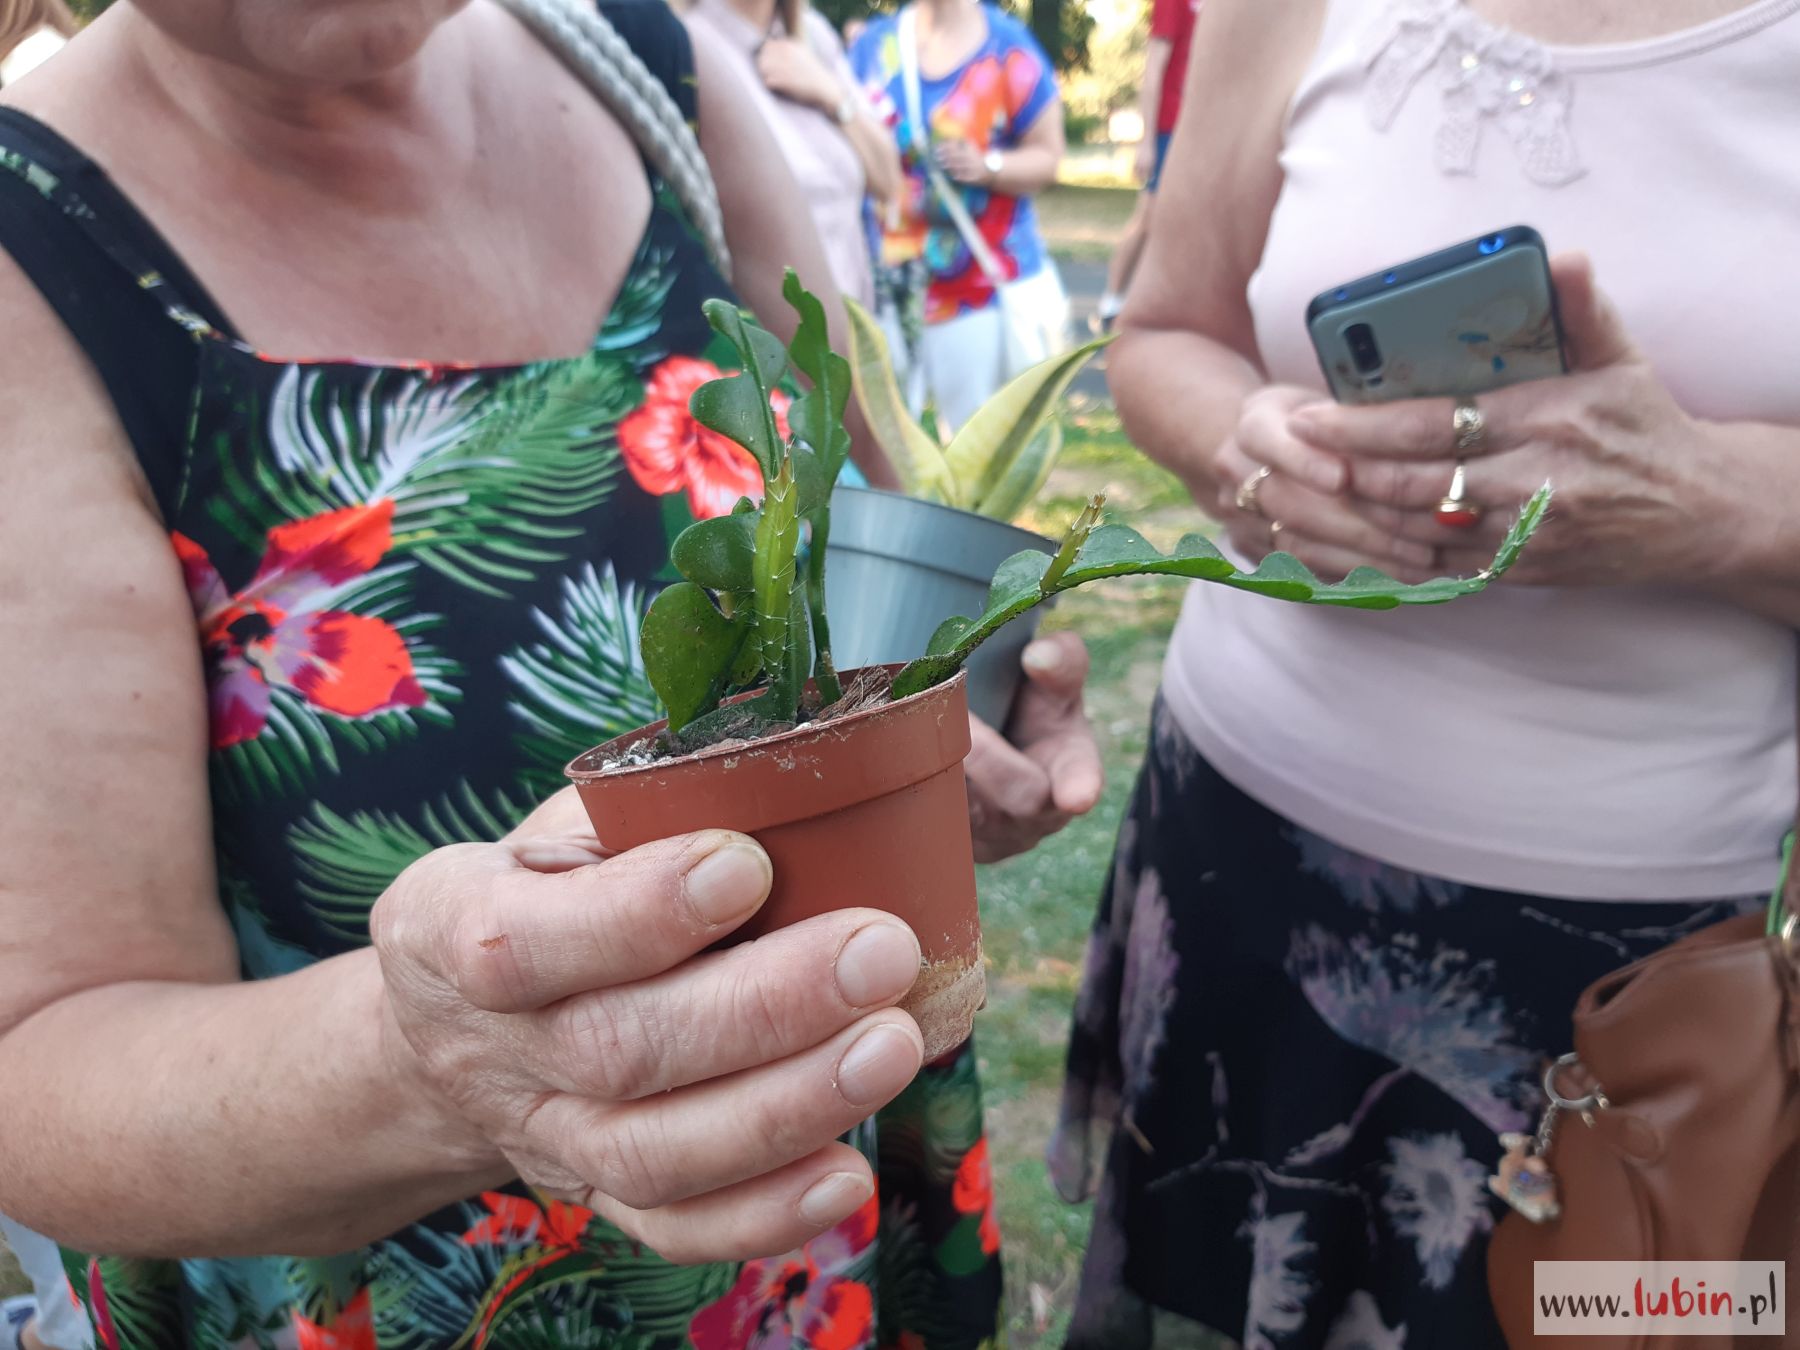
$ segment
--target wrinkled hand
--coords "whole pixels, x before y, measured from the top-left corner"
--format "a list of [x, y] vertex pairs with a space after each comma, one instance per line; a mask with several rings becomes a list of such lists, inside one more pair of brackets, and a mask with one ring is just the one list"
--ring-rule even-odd
[[[1255, 560], [1277, 549], [1293, 554], [1323, 577], [1342, 577], [1358, 564], [1373, 564], [1402, 577], [1425, 578], [1434, 559], [1431, 545], [1398, 538], [1400, 512], [1353, 502], [1342, 496], [1349, 474], [1339, 458], [1319, 453], [1297, 439], [1288, 425], [1293, 410], [1317, 402], [1317, 393], [1297, 386], [1275, 385], [1256, 390], [1245, 399], [1235, 431], [1215, 451], [1210, 467], [1217, 490], [1213, 513], [1225, 525], [1232, 544], [1243, 555]], [[1264, 464], [1276, 470], [1256, 488], [1253, 510], [1236, 505], [1239, 491]]]
[[948, 177], [957, 182], [975, 186], [987, 186], [991, 175], [983, 161], [983, 153], [967, 140], [948, 140], [937, 143], [932, 152], [939, 166]]
[[756, 52], [757, 69], [766, 87], [778, 96], [834, 114], [847, 92], [806, 43], [790, 38], [769, 38]]
[[836, 1138], [898, 1094], [920, 1067], [923, 1043], [911, 1018], [891, 1007], [916, 979], [920, 946], [902, 922], [878, 911], [845, 909], [724, 951], [705, 950], [750, 918], [770, 892], [770, 864], [754, 840], [726, 831], [699, 832], [606, 858], [569, 790], [499, 844], [441, 848], [407, 869], [375, 907], [370, 928], [386, 982], [390, 1053], [401, 1081], [418, 1081], [464, 1138], [500, 1157], [525, 1181], [595, 1210], [661, 1254], [681, 1262], [741, 1259], [793, 1249], [858, 1209], [874, 1192], [867, 1161]]
[[1520, 506], [1547, 480], [1556, 492], [1550, 515], [1505, 581], [1544, 584], [1699, 582], [1735, 549], [1735, 535], [1758, 491], [1754, 476], [1737, 463], [1715, 428], [1691, 418], [1678, 406], [1597, 289], [1586, 257], [1562, 254], [1551, 264], [1571, 367], [1568, 375], [1513, 385], [1476, 398], [1487, 428], [1482, 444], [1465, 451], [1465, 497], [1485, 512], [1477, 526], [1457, 530], [1438, 523], [1433, 510], [1449, 489], [1456, 459], [1450, 399], [1420, 399], [1362, 408], [1316, 403], [1296, 411], [1287, 423], [1288, 446], [1300, 449], [1277, 464], [1278, 473], [1334, 462], [1347, 470], [1345, 497], [1361, 520], [1435, 552], [1433, 571], [1468, 575], [1486, 566]]
[[1104, 780], [1098, 749], [1081, 700], [1089, 663], [1086, 648], [1077, 636], [1065, 632], [1037, 639], [1026, 648], [1021, 659], [1026, 676], [1010, 722], [1010, 740], [980, 720], [971, 718], [972, 748], [965, 765], [976, 860], [990, 863], [1028, 850], [1097, 804]]

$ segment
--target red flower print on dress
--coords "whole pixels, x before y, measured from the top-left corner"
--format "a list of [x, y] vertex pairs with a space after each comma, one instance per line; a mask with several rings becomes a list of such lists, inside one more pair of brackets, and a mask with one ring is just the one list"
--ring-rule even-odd
[[542, 1208], [528, 1198], [487, 1191], [480, 1197], [491, 1212], [462, 1235], [464, 1245], [523, 1245], [526, 1249], [503, 1268], [495, 1286], [484, 1300], [473, 1344], [478, 1350], [485, 1345], [494, 1320], [509, 1297], [536, 1273], [580, 1251], [583, 1233], [595, 1215], [593, 1210], [566, 1202], [552, 1201]]
[[952, 1198], [958, 1212], [965, 1215], [980, 1215], [979, 1239], [983, 1254], [992, 1255], [999, 1250], [1000, 1235], [994, 1208], [992, 1173], [987, 1141], [984, 1137], [967, 1153], [958, 1168]]
[[121, 1342], [104, 1285], [101, 1263], [97, 1257], [90, 1257], [87, 1270], [88, 1284], [88, 1301], [97, 1338], [103, 1350], [121, 1350]]
[[[710, 362], [686, 356], [670, 356], [655, 366], [646, 385], [644, 403], [621, 421], [616, 434], [626, 463], [636, 483], [652, 495], [662, 496], [685, 490], [692, 513], [698, 520], [727, 514], [741, 497], [761, 498], [762, 478], [753, 456], [739, 444], [697, 422], [688, 408], [691, 396], [700, 385], [728, 374]], [[785, 439], [790, 433], [786, 415], [791, 401], [785, 392], [773, 390], [770, 399], [778, 430]]]
[[390, 548], [393, 502], [383, 500], [328, 512], [269, 530], [265, 554], [248, 587], [232, 595], [200, 545], [177, 532], [172, 540], [200, 626], [210, 690], [212, 746], [219, 750], [260, 735], [267, 722], [273, 688], [289, 689], [318, 709], [352, 718], [426, 704], [428, 695], [417, 679], [404, 637], [384, 620], [328, 608], [341, 584], [370, 572]]
[[869, 1286], [840, 1275], [875, 1242], [879, 1209], [874, 1198], [847, 1220], [787, 1256], [752, 1261], [745, 1264], [734, 1287], [723, 1298], [701, 1310], [690, 1322], [689, 1337], [696, 1350], [867, 1350], [874, 1333], [874, 1300]]
[[370, 1290], [364, 1288], [337, 1315], [323, 1323], [316, 1323], [296, 1312], [293, 1321], [298, 1350], [377, 1350], [377, 1342], [373, 1325]]

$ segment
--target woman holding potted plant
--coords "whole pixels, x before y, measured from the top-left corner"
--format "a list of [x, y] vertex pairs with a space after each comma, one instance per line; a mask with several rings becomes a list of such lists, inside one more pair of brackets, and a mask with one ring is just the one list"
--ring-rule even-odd
[[[1157, 211], [1185, 228], [1153, 233], [1108, 372], [1128, 429], [1224, 523], [1240, 555], [1282, 547], [1330, 575], [1367, 562], [1408, 571], [1474, 569], [1523, 488], [1554, 479], [1557, 505], [1522, 566], [1478, 602], [1442, 613], [1367, 621], [1194, 590], [1171, 643], [1149, 761], [1120, 843], [1077, 1016], [1057, 1170], [1066, 1191], [1087, 1190], [1095, 1124], [1115, 1124], [1071, 1346], [1132, 1350], [1185, 1317], [1253, 1346], [1499, 1346], [1483, 1253], [1500, 1208], [1487, 1189], [1507, 1134], [1537, 1123], [1544, 1063], [1569, 1049], [1576, 995], [1600, 977], [1769, 895], [1794, 813], [1795, 626], [1800, 625], [1800, 394], [1781, 366], [1748, 360], [1800, 299], [1763, 226], [1796, 229], [1800, 176], [1786, 130], [1800, 114], [1800, 16], [1791, 0], [1677, 0], [1615, 12], [1505, 0], [1367, 6], [1323, 0], [1208, 0]], [[1572, 373], [1480, 394], [1458, 424], [1449, 398], [1353, 408], [1328, 401], [1303, 321], [1309, 298], [1354, 277], [1521, 220], [1599, 263], [1564, 254], [1551, 265]]]
[[[754, 916], [773, 882], [765, 854], [744, 836], [712, 829], [604, 859], [570, 794], [551, 796], [567, 757], [655, 707], [632, 634], [680, 527], [730, 507], [747, 476], [737, 448], [692, 421], [687, 395], [732, 360], [700, 317], [701, 298], [727, 295], [726, 264], [778, 325], [780, 264], [790, 259], [826, 295], [830, 281], [780, 160], [722, 63], [657, 4], [143, 1], [117, 4], [0, 106], [0, 445], [10, 522], [0, 536], [7, 765], [0, 962], [0, 1208], [63, 1241], [75, 1286], [105, 1346], [585, 1344], [627, 1333], [640, 1346], [745, 1345], [760, 1327], [857, 1346], [871, 1339], [877, 1178], [857, 1149], [835, 1142], [916, 1077], [920, 1037], [893, 1005], [918, 974], [918, 941], [889, 917], [852, 907], [723, 954], [701, 955]], [[996, 849], [1057, 825], [1068, 755], [1094, 758], [1077, 710], [1082, 656], [1065, 644], [1040, 688], [1043, 742], [988, 758]], [[966, 1302], [994, 1325], [986, 1266], [965, 1284]]]

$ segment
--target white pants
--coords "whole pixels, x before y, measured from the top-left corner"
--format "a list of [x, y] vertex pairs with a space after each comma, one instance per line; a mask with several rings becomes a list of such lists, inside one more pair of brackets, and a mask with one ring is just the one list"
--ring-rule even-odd
[[[999, 302], [944, 322], [925, 325], [915, 367], [909, 366], [906, 346], [893, 314], [883, 313], [883, 323], [902, 389], [916, 416], [928, 400], [935, 408], [941, 433], [948, 435], [969, 419], [1017, 370], [1008, 370], [1007, 312]], [[1050, 316], [1067, 313], [1067, 298], [1055, 266], [1048, 261], [1039, 272], [1010, 286], [1008, 304], [1034, 314]], [[1032, 360], [1048, 353], [1033, 353]]]
[[53, 1350], [88, 1350], [93, 1345], [92, 1330], [87, 1318], [75, 1308], [56, 1243], [0, 1214], [0, 1235], [17, 1259], [27, 1279], [31, 1282], [39, 1309], [33, 1329], [40, 1340]]

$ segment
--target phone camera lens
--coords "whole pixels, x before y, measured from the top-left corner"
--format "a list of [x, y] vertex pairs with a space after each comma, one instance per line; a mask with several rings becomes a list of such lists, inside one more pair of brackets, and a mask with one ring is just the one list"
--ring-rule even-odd
[[1479, 252], [1485, 255], [1489, 255], [1499, 252], [1505, 245], [1506, 241], [1504, 236], [1500, 234], [1495, 234], [1480, 240], [1478, 246]]
[[1383, 279], [1384, 284], [1388, 285], [1392, 285], [1396, 284], [1398, 279], [1396, 271], [1390, 271], [1384, 274]]
[[1371, 326], [1366, 323], [1357, 323], [1345, 328], [1343, 335], [1357, 370], [1364, 375], [1371, 375], [1380, 371], [1383, 362]]

